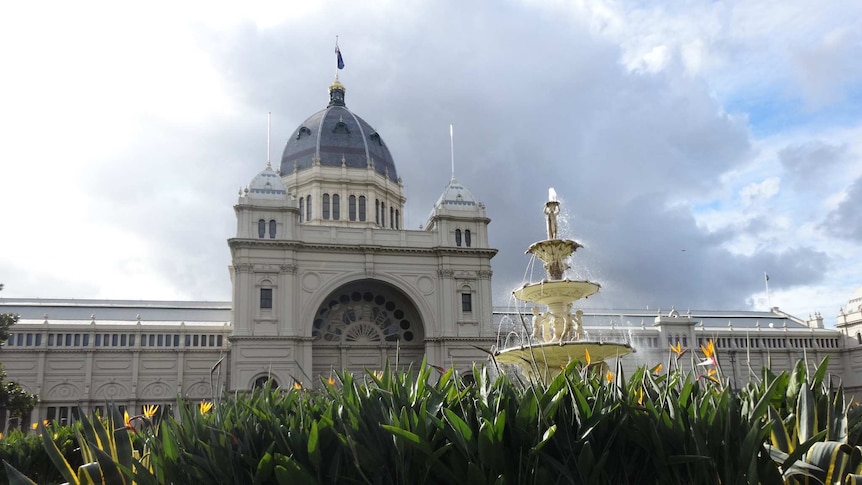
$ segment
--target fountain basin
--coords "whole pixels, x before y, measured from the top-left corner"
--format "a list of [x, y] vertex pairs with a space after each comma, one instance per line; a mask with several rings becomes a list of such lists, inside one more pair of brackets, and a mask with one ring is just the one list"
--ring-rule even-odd
[[580, 299], [588, 297], [598, 292], [601, 286], [599, 284], [588, 281], [579, 281], [561, 280], [559, 281], [548, 281], [539, 283], [529, 284], [513, 292], [514, 296], [519, 300], [546, 305], [553, 304], [564, 304]]
[[591, 363], [603, 362], [608, 359], [620, 357], [635, 352], [629, 344], [608, 342], [586, 341], [578, 341], [576, 342], [532, 344], [528, 346], [505, 349], [495, 353], [495, 360], [500, 364], [518, 365], [526, 375], [534, 376], [537, 371], [540, 376], [547, 373], [554, 377], [570, 362], [574, 360], [586, 362], [586, 353], [589, 352]]

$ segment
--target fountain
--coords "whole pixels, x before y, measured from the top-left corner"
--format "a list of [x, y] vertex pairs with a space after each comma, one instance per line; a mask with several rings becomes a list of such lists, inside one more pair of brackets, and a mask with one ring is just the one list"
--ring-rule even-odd
[[[548, 380], [556, 376], [571, 361], [598, 363], [607, 359], [620, 357], [634, 351], [629, 344], [585, 339], [583, 327], [583, 313], [580, 309], [572, 313], [574, 302], [599, 292], [600, 285], [586, 280], [577, 281], [563, 278], [564, 272], [570, 268], [566, 261], [581, 245], [572, 240], [558, 238], [558, 218], [561, 207], [552, 187], [549, 191], [549, 201], [545, 203], [544, 211], [547, 221], [547, 239], [532, 244], [525, 253], [533, 255], [543, 262], [547, 277], [539, 283], [528, 283], [512, 293], [519, 300], [533, 304], [531, 326], [523, 325], [524, 333], [519, 339], [519, 344], [512, 346], [505, 345], [494, 353], [497, 364], [517, 365], [528, 378]], [[545, 307], [545, 312], [537, 305]]]

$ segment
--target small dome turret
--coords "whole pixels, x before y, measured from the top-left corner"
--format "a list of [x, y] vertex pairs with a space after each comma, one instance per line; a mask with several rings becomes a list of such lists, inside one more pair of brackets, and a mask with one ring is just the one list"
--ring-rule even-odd
[[248, 187], [247, 197], [261, 199], [284, 199], [287, 195], [287, 190], [279, 175], [274, 171], [269, 163], [268, 163], [265, 169], [253, 178]]
[[475, 210], [480, 204], [475, 198], [472, 193], [461, 184], [453, 177], [433, 207], [436, 209], [444, 207], [449, 209], [460, 210]]

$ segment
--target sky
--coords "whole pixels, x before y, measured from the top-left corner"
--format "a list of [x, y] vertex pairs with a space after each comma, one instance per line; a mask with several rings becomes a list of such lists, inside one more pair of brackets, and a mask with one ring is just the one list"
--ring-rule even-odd
[[454, 125], [455, 177], [488, 207], [490, 244], [500, 250], [493, 260], [495, 304], [508, 305], [512, 289], [538, 278], [523, 250], [544, 235], [542, 207], [552, 186], [563, 204], [562, 234], [585, 245], [574, 256], [570, 277], [600, 282], [603, 290], [582, 305], [587, 308], [764, 310], [774, 305], [801, 318], [820, 311], [828, 326], [862, 280], [862, 33], [862, 2], [764, 0], [651, 2], [602, 0], [400, 1], [368, 2], [150, 2], [135, 7], [121, 2], [6, 2], [0, 9], [0, 180], [2, 187], [0, 269], [3, 297], [230, 300], [228, 239], [237, 231], [233, 207], [238, 191], [266, 166], [267, 112], [272, 112], [272, 159], [279, 160], [288, 135], [309, 116], [325, 107], [335, 68], [334, 45], [337, 34], [346, 66], [340, 73], [348, 107], [375, 127], [391, 150], [406, 193], [405, 227], [418, 230], [451, 177], [449, 124]]

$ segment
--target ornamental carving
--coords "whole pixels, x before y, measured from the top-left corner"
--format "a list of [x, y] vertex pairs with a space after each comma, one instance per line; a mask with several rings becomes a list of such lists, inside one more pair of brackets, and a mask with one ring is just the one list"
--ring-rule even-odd
[[234, 270], [238, 273], [251, 273], [253, 269], [253, 265], [252, 264], [244, 263], [240, 263], [238, 264], [234, 264]]
[[444, 278], [454, 278], [455, 273], [453, 270], [447, 269], [442, 269], [437, 271], [437, 273], [439, 277]]
[[283, 264], [280, 266], [280, 270], [282, 274], [296, 274], [298, 267], [296, 264]]
[[493, 272], [492, 270], [481, 270], [477, 272], [477, 275], [479, 279], [491, 279]]

